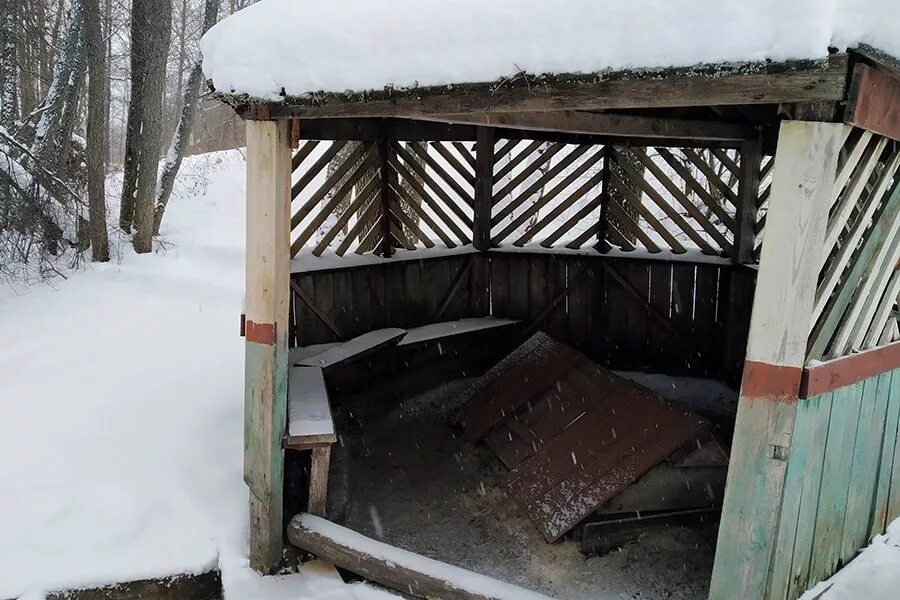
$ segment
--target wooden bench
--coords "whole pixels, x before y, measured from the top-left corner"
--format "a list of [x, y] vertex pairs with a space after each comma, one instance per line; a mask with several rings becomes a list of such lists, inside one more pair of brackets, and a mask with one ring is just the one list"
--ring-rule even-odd
[[308, 511], [313, 514], [324, 516], [326, 505], [331, 446], [337, 439], [324, 378], [323, 370], [319, 367], [293, 366], [289, 369], [288, 387], [287, 432], [283, 441], [283, 448], [311, 452], [311, 461], [309, 482]]

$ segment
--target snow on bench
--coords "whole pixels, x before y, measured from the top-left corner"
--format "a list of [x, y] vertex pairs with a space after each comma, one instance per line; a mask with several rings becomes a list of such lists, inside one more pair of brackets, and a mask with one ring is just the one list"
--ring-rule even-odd
[[480, 318], [466, 318], [454, 321], [440, 322], [409, 329], [405, 337], [399, 342], [398, 346], [406, 346], [443, 339], [471, 332], [510, 326], [520, 322], [515, 319], [508, 319], [488, 317]]
[[295, 546], [339, 567], [347, 569], [375, 582], [416, 597], [461, 600], [550, 600], [547, 596], [380, 542], [324, 519], [308, 514], [301, 513], [293, 518], [288, 528], [288, 539]]
[[322, 369], [315, 367], [291, 367], [289, 372], [288, 393], [288, 430], [284, 444], [285, 448], [300, 449], [308, 449], [316, 445], [331, 444], [337, 440]]
[[297, 361], [295, 364], [310, 367], [319, 367], [325, 369], [363, 357], [386, 346], [393, 345], [407, 333], [405, 329], [393, 328], [387, 328], [368, 332], [344, 343], [338, 344], [320, 353], [312, 355]]

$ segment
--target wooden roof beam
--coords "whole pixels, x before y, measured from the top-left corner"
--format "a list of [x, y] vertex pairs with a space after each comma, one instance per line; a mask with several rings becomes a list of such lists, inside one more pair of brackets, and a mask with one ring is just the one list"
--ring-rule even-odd
[[[349, 93], [318, 93], [285, 100], [270, 107], [270, 118], [367, 117], [398, 117], [419, 118], [447, 114], [528, 111], [591, 110], [726, 105], [794, 103], [844, 100], [848, 61], [847, 54], [835, 54], [822, 61], [789, 61], [769, 64], [711, 65], [697, 67], [625, 71], [587, 75], [566, 75], [539, 77], [523, 77], [499, 83], [469, 83], [430, 87]], [[246, 116], [251, 116], [252, 104], [238, 108]], [[236, 97], [229, 102], [241, 102]]]
[[873, 132], [900, 141], [900, 78], [893, 77], [890, 72], [880, 70], [866, 64], [859, 63], [855, 66], [845, 113], [844, 122]]
[[525, 111], [504, 113], [450, 114], [435, 116], [435, 120], [464, 125], [477, 125], [519, 130], [568, 133], [650, 139], [657, 138], [731, 142], [757, 138], [755, 127], [749, 125], [715, 121], [685, 120], [587, 112], [586, 111]]

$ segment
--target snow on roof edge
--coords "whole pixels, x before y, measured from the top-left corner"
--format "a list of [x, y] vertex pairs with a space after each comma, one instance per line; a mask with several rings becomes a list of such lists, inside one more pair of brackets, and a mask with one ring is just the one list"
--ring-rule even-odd
[[564, 3], [549, 3], [544, 0], [443, 0], [439, 3], [413, 0], [263, 0], [227, 17], [203, 37], [204, 72], [220, 94], [259, 101], [281, 101], [285, 98], [314, 101], [324, 94], [365, 96], [375, 90], [419, 90], [471, 82], [497, 82], [518, 73], [553, 74], [593, 74], [696, 65], [759, 64], [826, 58], [829, 48], [854, 48], [863, 43], [883, 50], [887, 55], [900, 55], [900, 9], [895, 0], [833, 0], [825, 5], [819, 0], [758, 0], [742, 3], [689, 0], [662, 4], [655, 0], [569, 0]]

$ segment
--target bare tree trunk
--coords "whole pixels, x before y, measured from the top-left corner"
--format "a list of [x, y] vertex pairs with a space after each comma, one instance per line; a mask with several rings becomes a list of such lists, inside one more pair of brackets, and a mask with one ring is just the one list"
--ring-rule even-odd
[[107, 72], [105, 90], [105, 101], [104, 108], [105, 112], [104, 121], [106, 128], [104, 132], [104, 141], [103, 145], [104, 153], [104, 166], [107, 168], [111, 161], [111, 136], [110, 132], [111, 110], [111, 78], [110, 73], [112, 58], [112, 0], [105, 0], [104, 13], [104, 27], [103, 34], [106, 41], [106, 53], [105, 66]]
[[59, 156], [63, 124], [67, 93], [77, 78], [77, 70], [82, 62], [80, 54], [83, 50], [82, 38], [84, 22], [82, 0], [73, 0], [71, 5], [70, 20], [62, 41], [62, 50], [54, 68], [53, 80], [43, 103], [44, 110], [37, 125], [31, 152], [42, 164], [58, 164], [56, 160]]
[[[171, 35], [171, 0], [143, 0], [134, 3], [132, 19], [132, 77], [142, 79], [141, 94], [137, 100], [140, 104], [141, 120], [138, 128], [129, 127], [128, 135], [138, 137], [131, 145], [137, 154], [136, 183], [134, 190], [134, 219], [135, 231], [132, 243], [137, 253], [151, 252], [154, 218], [154, 205], [162, 127], [162, 109], [167, 52]], [[131, 110], [135, 110], [135, 97], [133, 93]]]
[[2, 17], [0, 28], [3, 33], [3, 44], [0, 50], [0, 126], [11, 129], [18, 115], [18, 70], [16, 52], [16, 45], [17, 19], [18, 13], [14, 2]]
[[[184, 92], [181, 115], [168, 151], [157, 188], [156, 201], [154, 212], [154, 235], [158, 235], [163, 216], [172, 192], [175, 179], [183, 158], [185, 149], [190, 138], [197, 109], [197, 102], [203, 77], [201, 58], [199, 54], [195, 59]], [[206, 0], [202, 33], [208, 31], [215, 23], [218, 16], [219, 0]]]
[[86, 161], [87, 165], [87, 187], [89, 203], [89, 229], [93, 261], [109, 261], [109, 249], [106, 220], [104, 147], [107, 130], [107, 83], [108, 77], [105, 50], [100, 15], [99, 0], [84, 0], [85, 8], [85, 29], [87, 60], [89, 72]]

